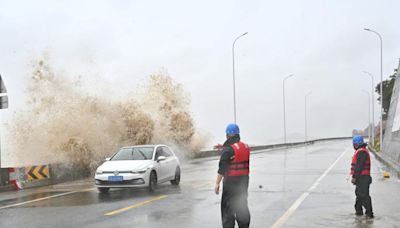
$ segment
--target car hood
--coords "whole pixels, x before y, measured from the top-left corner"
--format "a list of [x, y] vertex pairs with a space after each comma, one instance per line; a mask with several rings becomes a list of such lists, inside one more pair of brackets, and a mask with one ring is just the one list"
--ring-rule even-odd
[[147, 168], [153, 164], [153, 160], [120, 160], [118, 161], [107, 161], [100, 166], [99, 166], [98, 170], [105, 171], [126, 171], [139, 170]]

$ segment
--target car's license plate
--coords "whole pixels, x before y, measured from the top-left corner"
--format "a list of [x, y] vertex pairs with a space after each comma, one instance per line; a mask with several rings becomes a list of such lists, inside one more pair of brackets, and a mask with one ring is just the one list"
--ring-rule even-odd
[[114, 182], [123, 181], [123, 176], [109, 176], [108, 179], [108, 181]]

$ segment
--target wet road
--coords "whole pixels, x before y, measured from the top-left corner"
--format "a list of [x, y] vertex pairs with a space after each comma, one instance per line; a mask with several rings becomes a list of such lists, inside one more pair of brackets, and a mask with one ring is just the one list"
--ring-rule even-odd
[[[352, 153], [350, 140], [343, 141], [322, 142], [312, 145], [284, 150], [258, 152], [251, 155], [251, 171], [249, 191], [249, 205], [251, 213], [251, 227], [400, 227], [400, 183], [397, 178], [383, 179], [381, 165], [373, 158], [371, 193], [375, 216], [375, 220], [368, 220], [354, 216], [354, 187], [347, 180]], [[181, 184], [178, 188], [167, 183], [160, 185], [156, 193], [150, 194], [144, 189], [131, 189], [113, 190], [107, 195], [98, 194], [91, 180], [80, 181], [16, 192], [0, 193], [0, 227], [169, 227], [221, 227], [220, 214], [220, 196], [214, 195], [213, 190], [218, 160], [214, 157], [184, 163]]]

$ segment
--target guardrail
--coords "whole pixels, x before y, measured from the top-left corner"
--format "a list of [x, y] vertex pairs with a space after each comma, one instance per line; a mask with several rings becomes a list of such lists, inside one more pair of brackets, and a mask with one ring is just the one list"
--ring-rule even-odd
[[[8, 190], [13, 189], [18, 190], [26, 188], [37, 187], [70, 181], [80, 179], [87, 177], [83, 173], [79, 168], [64, 164], [43, 164], [45, 165], [40, 165], [21, 167], [12, 167], [0, 169], [0, 192], [2, 189]], [[278, 144], [255, 146], [250, 147], [252, 151], [257, 151], [271, 149], [276, 149], [306, 145], [315, 143], [315, 142], [336, 140], [351, 139], [351, 137], [336, 137], [334, 138], [327, 138], [312, 140], [305, 142], [298, 142], [283, 144]], [[199, 158], [215, 156], [219, 156], [221, 152], [216, 150], [210, 150], [208, 151], [202, 151], [195, 153], [193, 158]]]
[[[333, 137], [329, 138], [324, 138], [306, 141], [289, 143], [283, 144], [285, 143], [279, 144], [264, 145], [256, 146], [251, 146], [250, 149], [251, 151], [255, 151], [271, 149], [276, 149], [292, 147], [293, 147], [312, 144], [316, 142], [327, 141], [350, 139], [353, 137]], [[206, 157], [219, 156], [221, 155], [221, 151], [215, 150], [208, 150], [206, 151], [201, 151], [197, 153], [195, 153], [193, 158], [202, 158]]]

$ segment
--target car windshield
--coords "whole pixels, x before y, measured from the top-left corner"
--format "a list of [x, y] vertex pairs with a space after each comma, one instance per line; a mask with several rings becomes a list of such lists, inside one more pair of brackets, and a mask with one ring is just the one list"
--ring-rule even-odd
[[151, 160], [153, 155], [154, 147], [136, 147], [132, 148], [123, 148], [118, 151], [110, 160], [114, 160], [112, 161], [119, 160]]

